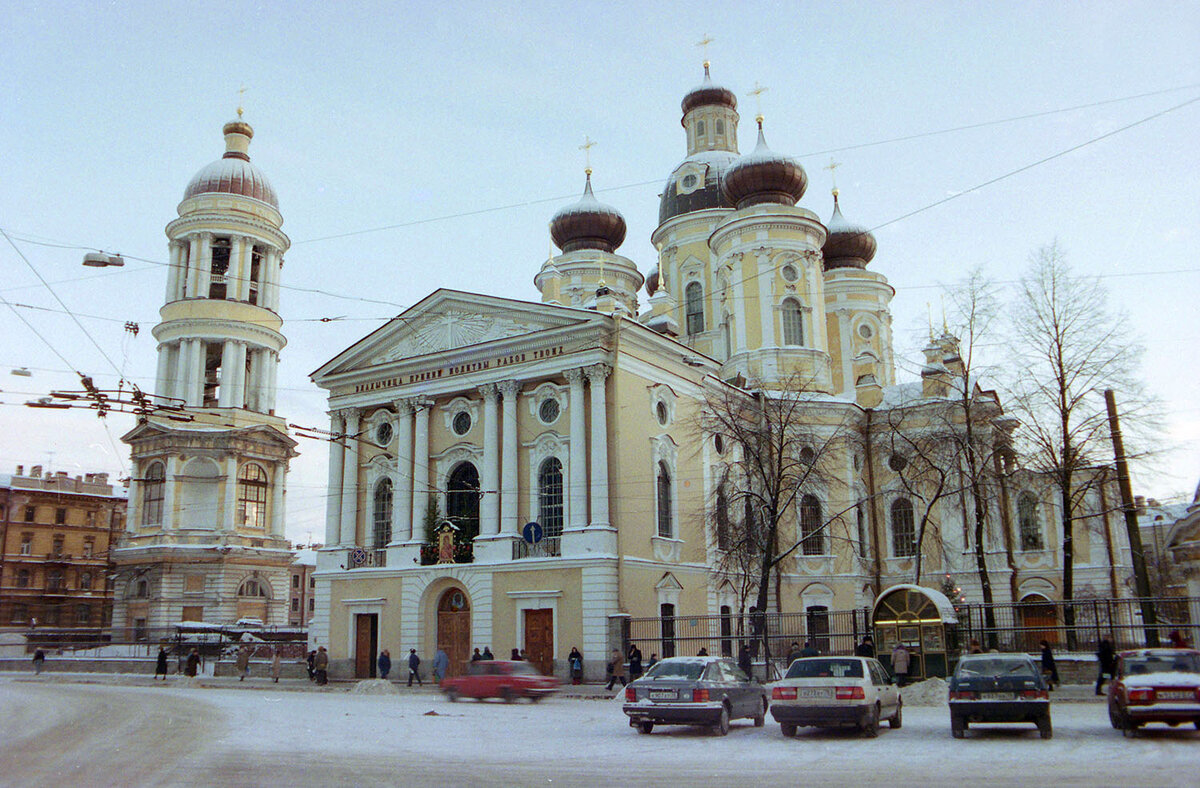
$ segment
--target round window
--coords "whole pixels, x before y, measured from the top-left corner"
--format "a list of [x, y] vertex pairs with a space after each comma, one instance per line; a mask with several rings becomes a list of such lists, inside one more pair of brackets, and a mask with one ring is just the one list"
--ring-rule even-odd
[[391, 442], [393, 434], [393, 429], [390, 421], [383, 421], [376, 427], [375, 436], [376, 442], [381, 446], [387, 446]]
[[815, 452], [813, 448], [805, 445], [800, 451], [799, 458], [802, 463], [806, 465], [811, 465], [815, 459]]
[[888, 465], [891, 470], [898, 472], [903, 471], [907, 464], [906, 458], [899, 454], [894, 453], [889, 458]]
[[558, 419], [560, 412], [560, 407], [558, 401], [552, 398], [548, 398], [541, 403], [539, 410], [539, 417], [542, 422], [549, 425]]
[[455, 415], [452, 424], [453, 431], [458, 435], [465, 435], [471, 429], [472, 423], [472, 419], [470, 413], [466, 411], [462, 411]]
[[870, 325], [864, 323], [859, 326], [858, 331], [859, 335], [864, 339], [870, 339], [873, 335], [873, 331]]
[[659, 401], [656, 406], [656, 416], [659, 423], [664, 426], [668, 423], [669, 417], [669, 411], [665, 402]]
[[714, 448], [718, 454], [723, 454], [725, 447], [723, 436], [718, 434], [714, 436]]
[[697, 178], [695, 174], [689, 174], [684, 176], [682, 180], [682, 184], [684, 188], [694, 188], [697, 182]]
[[792, 283], [798, 279], [798, 273], [795, 267], [791, 265], [786, 265], [781, 269], [781, 274], [784, 280]]

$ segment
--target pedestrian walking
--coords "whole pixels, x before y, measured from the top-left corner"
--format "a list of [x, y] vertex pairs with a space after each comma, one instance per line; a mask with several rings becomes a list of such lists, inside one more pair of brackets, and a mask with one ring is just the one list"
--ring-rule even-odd
[[417, 655], [415, 648], [409, 650], [408, 664], [409, 670], [407, 686], [411, 687], [415, 677], [419, 686], [424, 684], [420, 677], [419, 672], [420, 659]]
[[387, 680], [391, 667], [391, 661], [389, 649], [383, 649], [377, 659], [378, 675], [380, 679]]
[[40, 648], [37, 648], [34, 653], [32, 660], [34, 669], [36, 674], [40, 674], [43, 670], [46, 656], [44, 651]]
[[168, 652], [164, 646], [160, 646], [156, 661], [156, 666], [155, 681], [161, 674], [162, 680], [166, 682], [168, 666]]
[[628, 654], [629, 674], [631, 681], [639, 679], [643, 675], [642, 654], [635, 644], [631, 644]]
[[1056, 663], [1050, 644], [1046, 639], [1040, 642], [1041, 648], [1041, 670], [1048, 683], [1051, 690], [1060, 684]]
[[1188, 648], [1188, 643], [1180, 630], [1174, 629], [1169, 633], [1168, 637], [1171, 648], [1177, 648], [1179, 649]]
[[309, 651], [306, 657], [306, 662], [308, 677], [310, 681], [315, 681], [315, 671], [314, 664], [317, 653], [315, 649]]
[[1095, 694], [1101, 696], [1106, 677], [1115, 679], [1116, 659], [1115, 649], [1111, 641], [1107, 638], [1102, 638], [1099, 644], [1097, 654], [1098, 667], [1099, 671], [1095, 686]]
[[494, 656], [490, 649], [490, 646], [485, 646], [482, 656], [482, 660], [494, 660]]
[[654, 667], [659, 661], [656, 653], [652, 653], [650, 658], [646, 666], [647, 670]]
[[872, 636], [866, 633], [855, 650], [855, 655], [862, 657], [874, 658], [876, 654]]
[[802, 657], [802, 650], [800, 645], [797, 641], [793, 641], [790, 645], [788, 654], [786, 658], [786, 662], [788, 667], [796, 660]]
[[610, 660], [607, 665], [608, 679], [608, 683], [606, 689], [611, 691], [615, 684], [615, 682], [619, 680], [622, 686], [627, 686], [626, 669], [624, 659], [620, 651], [614, 648], [612, 651]]
[[439, 646], [436, 650], [433, 662], [433, 672], [434, 682], [440, 685], [443, 679], [447, 677], [449, 666], [449, 658], [445, 651]]
[[270, 673], [274, 683], [278, 683], [282, 673], [282, 660], [280, 652], [278, 648], [273, 649], [271, 664]]
[[239, 681], [243, 681], [249, 672], [249, 666], [251, 651], [250, 647], [243, 647], [239, 649], [236, 659], [236, 665], [239, 675]]
[[892, 669], [897, 681], [898, 685], [902, 687], [907, 683], [908, 675], [910, 668], [910, 654], [904, 643], [897, 643], [891, 652]]
[[199, 653], [197, 648], [192, 648], [186, 659], [185, 666], [185, 675], [189, 677], [196, 677], [201, 660]]
[[583, 672], [583, 660], [581, 652], [573, 646], [568, 656], [568, 663], [572, 684], [577, 685], [582, 684]]
[[318, 685], [323, 686], [328, 683], [327, 671], [329, 658], [325, 647], [319, 646], [314, 657], [314, 672], [315, 680]]
[[750, 649], [748, 645], [743, 644], [739, 650], [737, 665], [744, 674], [749, 677], [753, 675], [753, 658]]
[[819, 656], [819, 652], [815, 640], [811, 639], [806, 640], [805, 644], [801, 651], [801, 657], [810, 657]]

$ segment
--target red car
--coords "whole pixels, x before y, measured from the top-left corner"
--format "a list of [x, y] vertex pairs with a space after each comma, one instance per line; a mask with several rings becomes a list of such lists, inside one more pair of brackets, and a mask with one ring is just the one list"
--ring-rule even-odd
[[541, 675], [533, 665], [526, 661], [479, 660], [468, 663], [467, 674], [442, 680], [441, 688], [451, 702], [461, 697], [469, 697], [478, 699], [500, 698], [508, 702], [524, 697], [534, 702], [557, 691], [559, 681], [554, 677]]
[[1118, 656], [1116, 677], [1111, 686], [1108, 704], [1109, 715], [1112, 726], [1123, 731], [1126, 736], [1134, 736], [1141, 725], [1151, 722], [1162, 722], [1172, 726], [1191, 722], [1200, 730], [1200, 651], [1189, 649], [1156, 648], [1120, 652]]

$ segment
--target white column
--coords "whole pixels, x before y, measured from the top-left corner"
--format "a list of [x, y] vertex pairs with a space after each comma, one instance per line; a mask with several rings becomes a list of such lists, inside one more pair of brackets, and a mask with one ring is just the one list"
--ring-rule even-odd
[[126, 521], [124, 530], [133, 531], [141, 526], [141, 489], [139, 479], [140, 475], [144, 472], [144, 468], [139, 468], [135, 461], [131, 470], [132, 470], [128, 492], [126, 512]]
[[565, 371], [565, 376], [569, 384], [569, 484], [570, 528], [584, 528], [588, 522], [588, 511], [587, 496], [588, 488], [585, 423], [584, 371], [580, 368], [573, 368]]
[[176, 366], [173, 396], [181, 401], [185, 405], [189, 404], [189, 383], [191, 376], [190, 370], [191, 346], [191, 340], [183, 339], [178, 342], [178, 350], [176, 356]]
[[218, 406], [223, 408], [232, 407], [233, 381], [235, 376], [234, 365], [235, 354], [234, 342], [226, 339], [222, 344], [222, 356], [220, 376], [219, 381]]
[[260, 268], [259, 291], [259, 305], [269, 309], [273, 309], [273, 295], [272, 291], [273, 271], [278, 252], [273, 248], [267, 248], [264, 254]]
[[230, 262], [227, 274], [227, 299], [234, 300], [241, 300], [243, 269], [243, 260], [245, 252], [246, 236], [235, 235], [230, 237]]
[[760, 248], [756, 253], [756, 274], [758, 282], [762, 339], [758, 346], [763, 347], [774, 347], [781, 344], [776, 336], [774, 317], [775, 313], [774, 305], [771, 295], [771, 286], [775, 279], [774, 275], [767, 275], [770, 271], [770, 263], [767, 251]]
[[351, 408], [344, 411], [345, 423], [345, 453], [343, 463], [341, 511], [340, 543], [344, 546], [353, 546], [356, 542], [356, 532], [358, 505], [358, 434], [360, 427], [360, 410]]
[[504, 534], [519, 534], [518, 509], [518, 476], [517, 457], [518, 453], [517, 416], [517, 401], [521, 386], [517, 380], [505, 380], [498, 385], [503, 398], [502, 410], [501, 504], [500, 532]]
[[246, 407], [246, 364], [247, 346], [245, 342], [237, 341], [233, 343], [235, 348], [234, 358], [233, 379], [232, 385], [233, 389], [231, 396], [232, 407], [241, 408]]
[[178, 467], [178, 457], [174, 455], [167, 455], [165, 466], [163, 509], [161, 520], [161, 529], [166, 530], [173, 530], [177, 523], [175, 515], [175, 508]]
[[212, 249], [212, 233], [200, 233], [200, 256], [197, 267], [197, 296], [207, 298], [211, 277]]
[[732, 278], [734, 306], [734, 315], [736, 323], [736, 339], [735, 352], [741, 353], [747, 351], [747, 327], [745, 303], [745, 288], [743, 270], [743, 255], [735, 254], [730, 257], [729, 263], [733, 264], [734, 269]]
[[267, 256], [267, 269], [265, 278], [268, 296], [267, 305], [273, 311], [278, 312], [279, 306], [279, 290], [281, 255], [278, 249], [271, 248]]
[[269, 530], [271, 535], [282, 538], [285, 530], [285, 489], [287, 464], [284, 460], [275, 464], [273, 476], [272, 501]]
[[589, 380], [591, 392], [591, 526], [609, 526], [608, 452], [607, 448], [606, 405], [605, 382], [612, 368], [601, 363], [587, 368], [586, 372]]
[[275, 396], [278, 367], [278, 353], [273, 350], [267, 350], [265, 355], [266, 361], [266, 378], [263, 397], [264, 401], [262, 410], [266, 413], [271, 413], [275, 410], [276, 400]]
[[184, 377], [184, 389], [183, 398], [188, 406], [195, 407], [202, 405], [202, 398], [203, 382], [202, 375], [203, 353], [203, 341], [199, 339], [181, 340], [181, 347], [186, 345], [187, 351], [183, 359]]
[[165, 299], [167, 303], [177, 300], [179, 296], [180, 272], [182, 253], [182, 244], [177, 241], [170, 241], [169, 246], [169, 266], [166, 287]]
[[412, 520], [415, 532], [424, 524], [430, 494], [429, 477], [429, 418], [432, 402], [415, 400], [411, 403], [415, 412], [415, 423], [412, 454], [413, 458], [412, 475]]
[[329, 442], [329, 451], [326, 523], [324, 547], [335, 547], [340, 541], [341, 486], [344, 458], [344, 446], [335, 438], [344, 428], [344, 421], [339, 412], [332, 412], [330, 416], [330, 430], [334, 439]]
[[483, 415], [483, 439], [484, 445], [482, 486], [481, 535], [493, 535], [500, 533], [500, 462], [499, 439], [499, 392], [494, 383], [479, 387], [484, 400]]
[[170, 375], [170, 346], [164, 343], [158, 345], [157, 350], [158, 351], [156, 378], [154, 392], [161, 395], [169, 395], [168, 390], [168, 382]]
[[396, 484], [393, 503], [393, 543], [420, 541], [422, 534], [413, 534], [413, 449], [413, 409], [407, 400], [398, 400], [394, 403], [397, 412], [395, 427], [397, 446], [396, 469]]
[[189, 252], [187, 265], [185, 269], [185, 288], [184, 297], [197, 297], [198, 289], [198, 279], [201, 256], [201, 238], [198, 233], [189, 238]]
[[236, 515], [236, 494], [238, 465], [236, 457], [226, 457], [224, 476], [226, 480], [222, 529], [231, 532], [235, 530], [237, 524]]
[[262, 350], [258, 348], [248, 349], [249, 355], [249, 366], [246, 384], [246, 394], [247, 408], [253, 411], [260, 412], [260, 380], [262, 364], [261, 359]]

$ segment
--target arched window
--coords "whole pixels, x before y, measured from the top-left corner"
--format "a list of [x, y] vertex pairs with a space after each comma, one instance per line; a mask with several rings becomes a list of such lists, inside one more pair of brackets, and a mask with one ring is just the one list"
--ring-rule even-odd
[[1037, 499], [1031, 492], [1025, 491], [1018, 498], [1018, 518], [1021, 550], [1040, 550], [1044, 549], [1043, 539]]
[[704, 332], [704, 317], [703, 288], [699, 282], [691, 282], [685, 289], [685, 301], [686, 329], [688, 336]]
[[538, 472], [538, 519], [543, 529], [544, 536], [548, 538], [556, 538], [561, 536], [563, 528], [564, 510], [562, 464], [556, 457], [550, 457], [542, 462]]
[[146, 469], [144, 477], [141, 481], [142, 487], [142, 511], [141, 524], [145, 526], [160, 525], [162, 521], [164, 493], [165, 489], [165, 476], [164, 465], [160, 462], [154, 462]]
[[716, 526], [716, 543], [719, 550], [726, 551], [730, 550], [731, 538], [729, 523], [728, 503], [724, 485], [718, 487], [716, 498], [716, 510], [715, 514]]
[[808, 494], [802, 497], [800, 504], [800, 520], [802, 544], [802, 551], [804, 555], [825, 555], [824, 533], [822, 529], [822, 521], [821, 504], [815, 496]]
[[782, 309], [782, 321], [784, 345], [802, 346], [804, 342], [803, 329], [803, 311], [801, 306], [795, 299], [790, 298], [783, 300]]
[[241, 597], [260, 598], [269, 598], [270, 596], [267, 584], [253, 578], [244, 581], [238, 589], [237, 596]]
[[139, 580], [136, 585], [135, 590], [135, 598], [149, 598], [149, 585], [147, 580]]
[[665, 462], [661, 461], [658, 464], [658, 471], [656, 483], [657, 491], [657, 532], [660, 537], [672, 538], [674, 534], [672, 519], [672, 494], [670, 473]]
[[462, 462], [452, 470], [447, 483], [447, 498], [446, 507], [447, 517], [459, 530], [460, 537], [467, 540], [473, 539], [479, 532], [479, 474], [475, 466], [469, 462]]
[[384, 478], [376, 485], [373, 498], [373, 547], [377, 550], [383, 550], [391, 540], [392, 532], [393, 500], [393, 492], [392, 481], [388, 478]]
[[258, 464], [248, 463], [241, 468], [238, 477], [238, 524], [243, 527], [264, 528], [266, 524], [266, 508], [268, 481], [265, 471]]
[[723, 119], [717, 119], [714, 124], [715, 130], [716, 135], [724, 135], [725, 131], [725, 127]]
[[908, 499], [900, 498], [893, 503], [891, 509], [893, 551], [894, 557], [907, 557], [915, 555], [916, 550], [913, 506]]
[[91, 590], [92, 586], [92, 574], [89, 572], [82, 572], [79, 577], [79, 586], [80, 590]]
[[65, 590], [63, 570], [55, 569], [51, 569], [46, 572], [46, 590], [53, 592], [61, 591]]
[[696, 124], [696, 132], [698, 137], [702, 137], [705, 136], [705, 124], [703, 120], [698, 120]]

